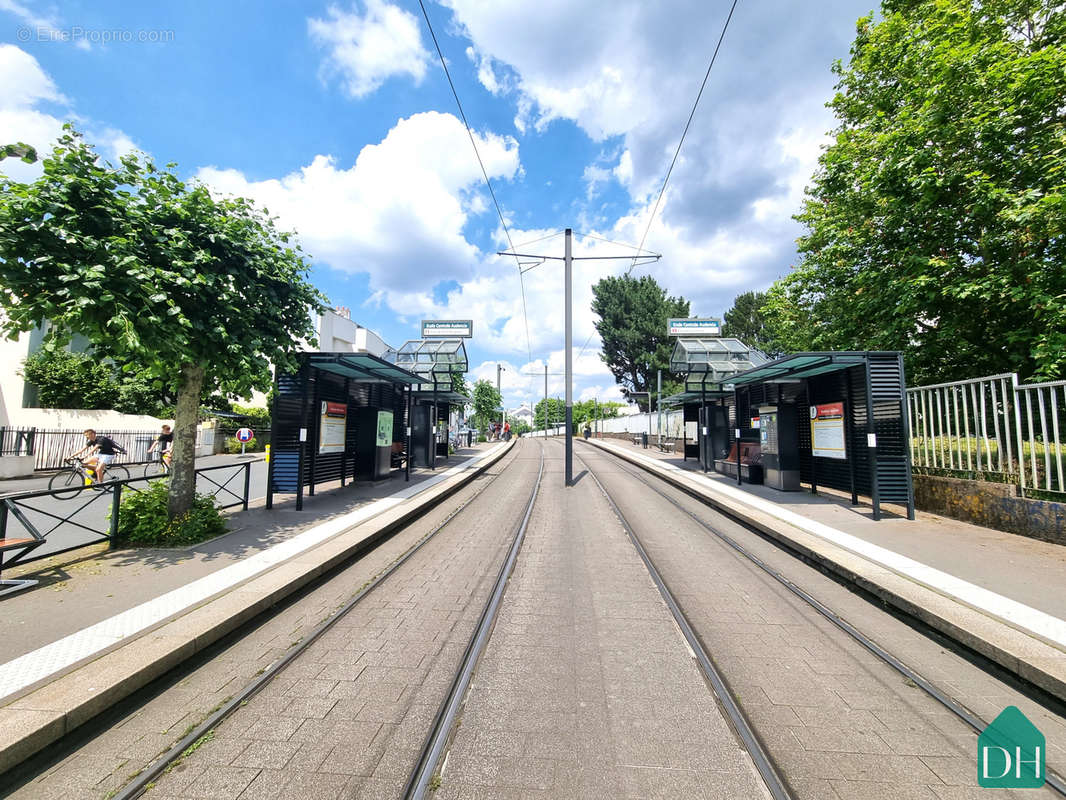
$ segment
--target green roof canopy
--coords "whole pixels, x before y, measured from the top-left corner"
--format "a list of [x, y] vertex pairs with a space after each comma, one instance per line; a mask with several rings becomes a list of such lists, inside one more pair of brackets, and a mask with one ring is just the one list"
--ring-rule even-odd
[[790, 355], [754, 368], [733, 377], [730, 382], [735, 386], [741, 386], [761, 383], [790, 382], [844, 369], [866, 362], [868, 354], [864, 352], [811, 352]]
[[417, 384], [423, 380], [420, 376], [371, 354], [356, 352], [337, 352], [333, 353], [310, 353], [306, 354], [308, 364], [313, 368], [343, 376], [356, 382], [369, 383], [384, 383]]

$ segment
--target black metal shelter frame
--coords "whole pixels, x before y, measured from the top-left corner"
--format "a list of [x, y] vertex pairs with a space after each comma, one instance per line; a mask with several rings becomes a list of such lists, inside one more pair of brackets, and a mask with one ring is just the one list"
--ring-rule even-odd
[[463, 338], [434, 338], [408, 341], [397, 351], [395, 359], [397, 365], [419, 376], [420, 382], [412, 391], [413, 403], [431, 408], [431, 423], [426, 431], [427, 441], [428, 465], [433, 470], [438, 456], [448, 457], [448, 441], [439, 442], [438, 432], [442, 421], [447, 422], [449, 408], [453, 405], [462, 405], [469, 402], [469, 398], [453, 389], [452, 375], [456, 373], [463, 374], [468, 370], [468, 361]]
[[860, 494], [871, 498], [874, 520], [881, 519], [881, 504], [887, 502], [906, 506], [908, 519], [914, 519], [914, 502], [909, 443], [910, 430], [905, 393], [906, 389], [902, 356], [899, 352], [859, 351], [851, 352], [817, 352], [792, 354], [734, 376], [731, 420], [743, 439], [759, 433], [744, 423], [759, 404], [795, 403], [802, 408], [842, 401], [845, 407], [844, 419], [846, 459], [830, 459], [812, 455], [811, 425], [799, 423], [800, 478], [816, 493], [819, 485], [850, 492], [852, 505], [857, 505]]
[[[336, 352], [332, 353], [302, 353], [298, 355], [299, 368], [291, 373], [276, 370], [271, 430], [271, 454], [267, 478], [266, 508], [272, 508], [275, 493], [291, 493], [296, 495], [296, 510], [302, 510], [305, 485], [309, 496], [314, 496], [317, 483], [340, 480], [342, 486], [354, 475], [360, 429], [355, 423], [353, 411], [368, 408], [393, 411], [393, 442], [402, 441], [410, 453], [409, 425], [412, 388], [423, 380], [417, 375], [372, 354], [360, 352]], [[348, 408], [343, 452], [319, 453], [320, 436], [319, 411], [321, 402], [344, 403]], [[408, 458], [404, 478], [410, 479], [410, 462]]]

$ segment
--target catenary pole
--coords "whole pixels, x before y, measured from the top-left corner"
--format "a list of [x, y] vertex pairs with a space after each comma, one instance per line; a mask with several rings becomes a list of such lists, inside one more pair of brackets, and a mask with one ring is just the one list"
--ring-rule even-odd
[[564, 300], [565, 308], [565, 428], [565, 485], [570, 486], [572, 482], [572, 458], [573, 454], [572, 429], [572, 275], [572, 229], [565, 228], [564, 266], [565, 294]]
[[544, 425], [545, 437], [548, 435], [548, 366], [545, 362], [544, 373], [544, 403], [542, 416]]
[[661, 427], [662, 423], [661, 404], [662, 381], [661, 376], [661, 369], [657, 369], [657, 427], [658, 443], [661, 447], [662, 442]]

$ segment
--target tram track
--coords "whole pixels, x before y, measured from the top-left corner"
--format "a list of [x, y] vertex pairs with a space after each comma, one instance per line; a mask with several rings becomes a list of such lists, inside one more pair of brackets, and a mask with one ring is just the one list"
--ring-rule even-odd
[[751, 723], [742, 710], [738, 699], [719, 670], [672, 593], [629, 521], [586, 460], [577, 456], [612, 509], [640, 557], [694, 656], [701, 671], [731, 722], [740, 743], [748, 753], [768, 792], [776, 800], [791, 800], [794, 796], [765, 747], [757, 736]]
[[356, 609], [369, 596], [400, 570], [428, 544], [451, 525], [516, 463], [518, 457], [513, 450], [498, 469], [470, 495], [448, 513], [445, 517], [363, 586], [345, 603], [289, 648], [286, 653], [184, 735], [181, 739], [112, 796], [114, 800], [132, 800], [145, 794], [159, 778], [183, 758], [195, 751], [200, 744], [208, 739], [217, 728], [298, 660], [324, 635]]
[[488, 601], [484, 608], [449, 689], [421, 751], [416, 766], [409, 776], [402, 795], [407, 800], [423, 800], [432, 789], [431, 785], [450, 737], [478, 661], [484, 651], [496, 620], [506, 585], [522, 545], [539, 491], [544, 472], [543, 442], [540, 442], [540, 463], [537, 477], [522, 519], [515, 532], [505, 560], [501, 566]]
[[[610, 460], [623, 473], [636, 480], [694, 522], [737, 556], [760, 570], [864, 649], [950, 712], [976, 735], [980, 734], [989, 723], [870, 637], [732, 537], [687, 508], [647, 478], [643, 472], [633, 470], [623, 459], [613, 456]], [[680, 605], [676, 601], [630, 523], [586, 460], [580, 459], [612, 507], [645, 563], [653, 579], [678, 622], [679, 627], [691, 645], [694, 638], [700, 648], [692, 647], [716, 694], [720, 683], [728, 699], [719, 696], [735, 724], [738, 720], [729, 706], [734, 706], [743, 721], [738, 729], [738, 734], [747, 747], [749, 732], [769, 765], [773, 767], [772, 758], [763, 747], [728, 686], [726, 678], [714, 667], [712, 658], [706, 653]], [[1066, 798], [1066, 780], [1056, 771], [1046, 767], [1047, 786], [1058, 795]], [[741, 527], [763, 540], [762, 534], [753, 527], [734, 520]], [[762, 775], [761, 757], [753, 757]], [[605, 458], [614, 455], [604, 450], [596, 451]], [[704, 665], [705, 660], [716, 677], [712, 678]], [[778, 797], [768, 781], [770, 792]]]

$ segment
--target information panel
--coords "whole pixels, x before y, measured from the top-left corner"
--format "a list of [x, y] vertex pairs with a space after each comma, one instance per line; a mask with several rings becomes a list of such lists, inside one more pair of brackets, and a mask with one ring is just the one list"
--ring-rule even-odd
[[810, 406], [812, 451], [813, 456], [846, 460], [844, 406], [843, 402], [837, 402]]
[[472, 320], [422, 320], [421, 338], [472, 338], [472, 332], [473, 324]]
[[721, 320], [714, 318], [669, 318], [668, 323], [668, 335], [685, 337], [706, 336], [721, 336]]
[[343, 453], [345, 448], [347, 407], [344, 403], [323, 401], [321, 405], [319, 444], [318, 453]]
[[376, 445], [380, 447], [392, 446], [393, 428], [393, 411], [379, 411], [377, 418], [377, 426]]

